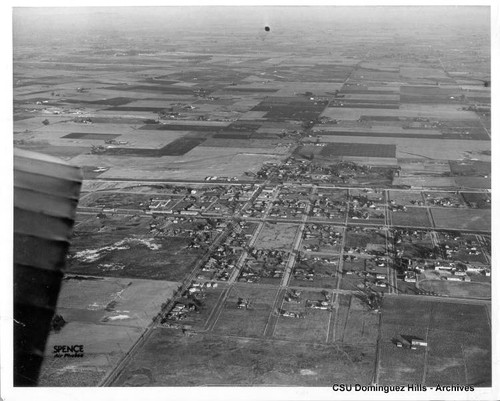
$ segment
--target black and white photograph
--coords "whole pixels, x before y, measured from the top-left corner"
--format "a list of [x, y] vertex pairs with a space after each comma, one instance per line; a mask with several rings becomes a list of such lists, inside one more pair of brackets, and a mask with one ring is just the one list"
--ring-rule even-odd
[[461, 4], [376, 3], [332, 4], [218, 4], [5, 6], [11, 26], [11, 47], [3, 59], [12, 69], [3, 76], [8, 88], [5, 157], [11, 160], [7, 197], [12, 198], [5, 253], [13, 256], [3, 289], [2, 332], [12, 337], [2, 343], [2, 400], [18, 400], [37, 390], [47, 397], [82, 400], [108, 386], [124, 399], [224, 399], [340, 400], [345, 399], [499, 399], [493, 341], [497, 320], [492, 285], [492, 220], [492, 129], [492, 59], [498, 51], [499, 9], [490, 2]]

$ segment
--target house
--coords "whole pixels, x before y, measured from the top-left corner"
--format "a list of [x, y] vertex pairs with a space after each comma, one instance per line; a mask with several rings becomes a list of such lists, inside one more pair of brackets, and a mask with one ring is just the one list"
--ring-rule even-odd
[[411, 345], [414, 346], [418, 346], [427, 347], [428, 345], [427, 341], [422, 340], [424, 339], [418, 338], [412, 338], [411, 341]]

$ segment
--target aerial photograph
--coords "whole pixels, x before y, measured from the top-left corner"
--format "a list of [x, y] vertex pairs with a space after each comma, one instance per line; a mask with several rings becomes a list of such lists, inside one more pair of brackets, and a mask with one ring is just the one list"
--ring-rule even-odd
[[261, 387], [326, 388], [331, 399], [393, 395], [443, 398], [454, 393], [467, 398], [492, 387], [491, 94], [491, 6], [300, 6], [12, 7], [12, 28], [14, 192], [14, 386], [63, 387]]

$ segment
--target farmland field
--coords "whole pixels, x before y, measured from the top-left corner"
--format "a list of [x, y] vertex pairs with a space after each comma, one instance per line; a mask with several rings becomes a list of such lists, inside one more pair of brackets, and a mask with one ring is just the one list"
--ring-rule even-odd
[[395, 157], [396, 146], [392, 145], [378, 145], [358, 143], [330, 143], [321, 150], [321, 155], [330, 157], [335, 156], [354, 156], [377, 157]]
[[[154, 7], [66, 8], [63, 14], [39, 7], [15, 7], [12, 13], [13, 137], [4, 135], [15, 148], [51, 155], [81, 169], [84, 182], [63, 181], [72, 185], [71, 201], [78, 211], [68, 250], [58, 311], [67, 322], [60, 332], [51, 332], [39, 385], [183, 387], [184, 398], [190, 399], [189, 387], [226, 387], [322, 387], [331, 391], [332, 384], [467, 384], [480, 387], [492, 384], [492, 272], [494, 265], [492, 226], [492, 109], [491, 26], [492, 8], [484, 6], [332, 7]], [[30, 163], [36, 178], [28, 178], [26, 171], [15, 172], [15, 229], [25, 224], [26, 241], [16, 233], [14, 256], [26, 257], [32, 248], [35, 212], [17, 213], [33, 199], [28, 185], [44, 184], [43, 172]], [[75, 359], [54, 358], [49, 347], [83, 342], [85, 356]], [[56, 194], [47, 189], [35, 209], [44, 211]], [[411, 349], [411, 340], [427, 341]], [[31, 251], [45, 257], [43, 246]], [[297, 388], [298, 399], [310, 390]], [[16, 318], [15, 328], [22, 328], [23, 318]], [[56, 218], [42, 214], [49, 224]]]

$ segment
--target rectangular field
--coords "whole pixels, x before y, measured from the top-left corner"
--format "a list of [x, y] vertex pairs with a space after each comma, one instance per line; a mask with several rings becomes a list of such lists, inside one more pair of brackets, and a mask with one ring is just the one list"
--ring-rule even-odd
[[323, 156], [329, 157], [340, 156], [372, 157], [392, 158], [396, 157], [396, 145], [379, 145], [360, 143], [344, 143], [339, 142], [335, 143], [329, 143], [324, 147], [320, 153]]
[[[226, 335], [230, 335], [250, 337], [259, 337], [263, 336], [271, 313], [275, 313], [272, 309], [278, 290], [277, 288], [260, 288], [257, 286], [247, 286], [235, 285], [231, 289], [214, 327], [214, 332]], [[239, 309], [237, 305], [240, 298], [249, 301], [248, 308], [243, 308]]]
[[392, 225], [399, 226], [432, 227], [428, 217], [427, 208], [423, 207], [408, 207], [406, 211], [389, 211], [391, 221]]
[[[485, 305], [452, 302], [420, 300], [391, 296], [383, 300], [381, 339], [379, 343], [380, 360], [378, 367], [378, 384], [397, 384], [420, 383], [431, 387], [437, 383], [444, 385], [460, 383], [486, 387], [491, 385], [491, 337], [488, 317]], [[428, 342], [427, 346], [419, 346], [414, 350], [396, 347], [395, 341], [402, 338], [409, 341], [413, 338], [420, 338]]]
[[120, 136], [120, 134], [115, 134], [93, 133], [89, 133], [73, 132], [62, 137], [62, 138], [73, 139], [97, 140], [111, 140], [116, 138]]
[[464, 230], [491, 231], [491, 210], [485, 209], [459, 209], [437, 208], [430, 208], [430, 209], [436, 228], [449, 229]]
[[[322, 343], [326, 342], [329, 324], [329, 319], [331, 319], [331, 311], [316, 310], [308, 309], [304, 317], [305, 318], [296, 318], [279, 316], [274, 334], [274, 337], [312, 343]], [[291, 306], [285, 302], [282, 307], [287, 310]]]
[[255, 248], [268, 249], [291, 250], [299, 226], [295, 224], [277, 223], [273, 224], [266, 221], [255, 243]]
[[[42, 368], [39, 382], [39, 386], [97, 386], [99, 382], [139, 337], [144, 329], [161, 309], [161, 304], [171, 298], [179, 283], [163, 281], [107, 278], [91, 278], [79, 276], [67, 276], [62, 284], [57, 311], [67, 322], [59, 332], [51, 332], [48, 338], [45, 359]], [[80, 358], [55, 358], [52, 353], [54, 345], [71, 344], [83, 344], [84, 357]]]
[[[225, 386], [229, 385], [248, 386], [331, 386], [331, 382], [369, 384], [372, 377], [374, 356], [373, 347], [310, 344], [273, 339], [256, 339], [206, 334], [200, 334], [189, 337], [184, 336], [178, 330], [164, 329], [156, 329], [146, 343], [138, 352], [115, 382], [114, 386], [205, 386], [212, 385]], [[353, 370], [353, 360], [357, 361]]]

